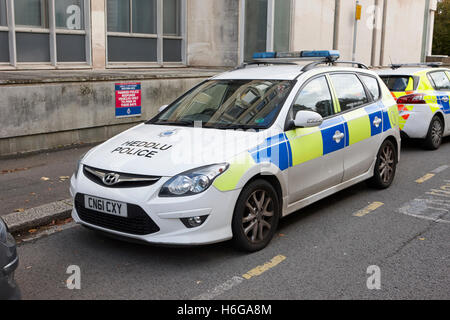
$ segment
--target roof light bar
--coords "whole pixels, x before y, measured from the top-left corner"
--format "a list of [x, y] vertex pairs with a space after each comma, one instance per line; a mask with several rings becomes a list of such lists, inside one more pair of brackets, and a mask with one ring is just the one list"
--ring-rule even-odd
[[335, 50], [321, 50], [315, 51], [307, 51], [285, 52], [258, 52], [253, 55], [253, 59], [288, 59], [295, 60], [299, 59], [303, 60], [314, 59], [321, 59], [319, 58], [327, 59], [332, 61], [336, 61], [340, 56], [339, 51]]
[[335, 50], [323, 50], [319, 51], [302, 51], [301, 54], [302, 57], [306, 57], [315, 58], [319, 57], [326, 58], [333, 58], [337, 59], [341, 56], [340, 55], [339, 51]]

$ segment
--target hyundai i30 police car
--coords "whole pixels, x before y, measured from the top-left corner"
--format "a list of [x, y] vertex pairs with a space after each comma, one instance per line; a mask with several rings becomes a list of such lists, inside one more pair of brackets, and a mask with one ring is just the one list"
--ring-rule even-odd
[[[274, 235], [279, 219], [325, 197], [364, 180], [379, 188], [388, 188], [393, 181], [400, 152], [400, 141], [397, 106], [388, 89], [377, 75], [362, 64], [354, 64], [359, 68], [336, 66], [339, 52], [305, 52], [299, 53], [267, 53], [255, 54], [255, 60], [232, 71], [221, 74], [201, 83], [164, 108], [152, 119], [122, 133], [89, 151], [81, 160], [71, 182], [71, 193], [74, 198], [73, 218], [77, 222], [88, 227], [121, 237], [127, 237], [151, 243], [171, 245], [193, 245], [213, 243], [231, 239], [238, 248], [249, 251], [256, 251], [266, 246]], [[305, 67], [297, 64], [304, 60], [312, 60]]]
[[443, 137], [450, 135], [450, 69], [442, 68], [437, 68], [438, 64], [402, 64], [397, 65], [392, 65], [392, 70], [382, 70], [377, 72], [391, 91], [398, 104], [399, 114], [400, 115], [399, 124], [402, 133], [405, 137], [423, 139], [425, 147], [432, 150], [438, 149], [441, 144]]

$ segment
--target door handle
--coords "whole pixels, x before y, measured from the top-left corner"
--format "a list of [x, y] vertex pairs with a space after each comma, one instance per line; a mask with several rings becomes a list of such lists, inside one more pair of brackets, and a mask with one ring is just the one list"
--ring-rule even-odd
[[373, 122], [374, 126], [378, 128], [382, 121], [381, 119], [376, 116], [377, 117], [375, 117]]
[[344, 133], [342, 133], [338, 130], [337, 132], [336, 130], [334, 137], [333, 135], [333, 139], [336, 143], [340, 143], [343, 138], [345, 137]]

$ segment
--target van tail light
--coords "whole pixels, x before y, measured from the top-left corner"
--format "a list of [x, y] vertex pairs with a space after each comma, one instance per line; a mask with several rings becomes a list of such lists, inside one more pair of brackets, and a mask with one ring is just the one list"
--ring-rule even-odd
[[424, 98], [425, 96], [425, 94], [410, 94], [401, 97], [397, 99], [397, 104], [401, 105], [414, 104], [427, 104], [427, 103]]

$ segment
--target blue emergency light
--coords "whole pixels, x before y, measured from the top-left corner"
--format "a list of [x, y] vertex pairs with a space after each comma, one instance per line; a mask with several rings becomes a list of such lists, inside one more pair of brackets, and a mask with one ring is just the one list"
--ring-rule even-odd
[[253, 59], [263, 59], [272, 58], [276, 58], [276, 52], [258, 52], [253, 54]]
[[314, 50], [312, 51], [308, 51], [286, 52], [258, 52], [253, 55], [253, 59], [262, 59], [291, 58], [289, 59], [302, 58], [306, 59], [309, 58], [327, 58], [331, 60], [335, 60], [339, 59], [340, 55], [339, 51], [335, 50]]
[[322, 50], [318, 51], [302, 51], [301, 53], [301, 57], [308, 58], [317, 58], [321, 57], [326, 58], [333, 58], [337, 59], [341, 56], [340, 55], [339, 51], [335, 50]]

